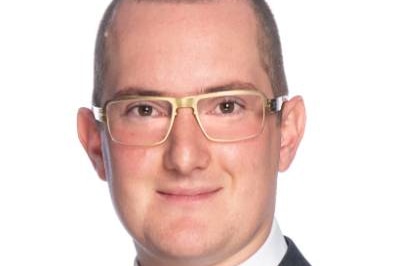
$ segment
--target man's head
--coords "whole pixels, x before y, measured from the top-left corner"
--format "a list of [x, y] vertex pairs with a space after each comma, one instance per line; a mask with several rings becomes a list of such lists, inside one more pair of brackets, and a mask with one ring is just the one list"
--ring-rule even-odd
[[[277, 173], [288, 168], [294, 156], [303, 133], [304, 125], [304, 110], [301, 98], [295, 97], [285, 103], [280, 124], [276, 114], [266, 114], [261, 132], [248, 139], [231, 142], [210, 141], [203, 133], [190, 108], [180, 108], [168, 137], [162, 144], [153, 146], [125, 145], [113, 140], [107, 127], [97, 124], [90, 110], [82, 108], [78, 115], [78, 128], [80, 139], [100, 177], [108, 182], [114, 205], [123, 224], [134, 239], [140, 261], [145, 265], [236, 265], [254, 253], [269, 234], [274, 213]], [[279, 40], [264, 39], [264, 43], [276, 43], [260, 50], [260, 20], [257, 12], [270, 13], [267, 9], [255, 12], [254, 5], [245, 0], [195, 1], [136, 1], [124, 0], [111, 9], [104, 35], [100, 30], [99, 45], [104, 38], [104, 47], [98, 55], [97, 71], [103, 75], [98, 79], [94, 102], [101, 107], [107, 102], [126, 94], [167, 96], [179, 98], [201, 94], [208, 91], [241, 89], [260, 92], [270, 99], [283, 94], [287, 91], [280, 55]], [[140, 124], [145, 124], [149, 115], [155, 120], [166, 118], [160, 110], [155, 117], [149, 111], [166, 109], [144, 99], [140, 104], [140, 112], [130, 105], [128, 110], [135, 110], [134, 119], [140, 114]], [[225, 100], [240, 111], [234, 113], [234, 118], [241, 118], [248, 111], [244, 104], [227, 95]], [[265, 20], [277, 35], [272, 16]], [[203, 114], [219, 117], [221, 105], [217, 105], [217, 113], [212, 112]], [[230, 128], [222, 130], [228, 135]]]

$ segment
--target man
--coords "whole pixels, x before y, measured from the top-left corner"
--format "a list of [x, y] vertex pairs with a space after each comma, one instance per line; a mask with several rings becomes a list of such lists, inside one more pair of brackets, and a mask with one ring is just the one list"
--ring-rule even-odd
[[100, 178], [108, 182], [113, 202], [120, 219], [133, 239], [137, 250], [137, 266], [164, 265], [309, 265], [289, 238], [284, 238], [274, 218], [277, 172], [286, 170], [294, 157], [304, 131], [305, 115], [303, 100], [299, 97], [286, 99], [287, 89], [283, 70], [279, 38], [273, 17], [264, 1], [236, 0], [122, 0], [113, 2], [107, 11], [100, 27], [96, 49], [95, 84], [92, 110], [81, 108], [78, 114], [78, 129], [80, 141], [87, 152]]

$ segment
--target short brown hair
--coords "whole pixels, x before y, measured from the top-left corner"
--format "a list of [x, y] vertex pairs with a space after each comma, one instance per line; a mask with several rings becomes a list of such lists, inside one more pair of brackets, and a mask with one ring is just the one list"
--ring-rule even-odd
[[[271, 81], [274, 97], [285, 95], [288, 93], [287, 83], [284, 70], [281, 46], [278, 29], [273, 15], [267, 3], [263, 0], [248, 0], [255, 14], [258, 24], [258, 41], [261, 57], [262, 64]], [[110, 58], [107, 55], [106, 35], [109, 28], [113, 21], [113, 18], [119, 4], [122, 0], [113, 0], [106, 10], [101, 21], [97, 35], [95, 51], [94, 74], [94, 86], [92, 98], [93, 105], [100, 106], [102, 103], [102, 99], [105, 83], [105, 79]], [[162, 2], [185, 3], [194, 3], [206, 0], [132, 0], [137, 2], [144, 1]]]

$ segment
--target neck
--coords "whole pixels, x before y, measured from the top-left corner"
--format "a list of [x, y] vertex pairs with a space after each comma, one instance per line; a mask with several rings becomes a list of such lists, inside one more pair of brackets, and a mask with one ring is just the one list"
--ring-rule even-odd
[[[218, 259], [216, 256], [204, 258], [192, 258], [188, 259], [182, 258], [162, 258], [154, 256], [149, 257], [148, 255], [141, 256], [145, 251], [138, 248], [138, 257], [136, 261], [136, 266], [189, 266], [220, 266], [237, 265], [241, 264], [246, 265], [261, 265], [259, 264], [254, 264], [254, 261], [262, 261], [266, 255], [270, 260], [274, 261], [282, 258], [286, 251], [286, 246], [282, 248], [282, 242], [286, 245], [283, 236], [280, 231], [279, 227], [275, 221], [271, 221], [270, 223], [266, 223], [255, 233], [255, 237], [242, 248], [240, 250], [231, 252], [233, 256], [226, 256], [226, 259]], [[275, 247], [278, 247], [279, 252], [276, 251]]]

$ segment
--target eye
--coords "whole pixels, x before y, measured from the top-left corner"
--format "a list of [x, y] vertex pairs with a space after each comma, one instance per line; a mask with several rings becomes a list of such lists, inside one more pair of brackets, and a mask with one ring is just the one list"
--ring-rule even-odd
[[245, 106], [240, 100], [236, 99], [220, 99], [217, 103], [214, 109], [213, 113], [217, 115], [233, 115], [240, 114], [245, 108]]
[[153, 107], [148, 105], [141, 105], [136, 107], [134, 108], [136, 108], [139, 115], [142, 116], [151, 116], [153, 112]]
[[136, 103], [127, 106], [124, 112], [124, 115], [130, 117], [134, 118], [147, 117], [152, 117], [161, 116], [162, 112], [160, 108], [156, 108], [152, 105], [144, 103]]
[[231, 113], [235, 111], [235, 106], [237, 110], [237, 103], [236, 103], [233, 101], [226, 101], [224, 102], [219, 104], [219, 111], [224, 114], [226, 114]]
[[239, 115], [246, 111], [247, 107], [247, 103], [245, 98], [234, 96], [221, 96], [223, 97], [217, 96], [219, 97], [212, 97], [201, 100], [198, 104], [198, 110], [200, 114], [204, 114], [216, 116], [226, 116]]

